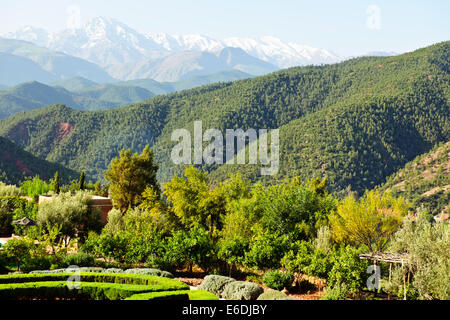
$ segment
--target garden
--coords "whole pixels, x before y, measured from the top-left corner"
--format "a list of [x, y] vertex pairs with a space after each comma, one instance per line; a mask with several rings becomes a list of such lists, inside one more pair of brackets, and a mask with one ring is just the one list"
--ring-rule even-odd
[[[106, 185], [84, 183], [84, 176], [68, 185], [60, 186], [57, 176], [47, 183], [36, 177], [18, 186], [0, 185], [0, 234], [7, 235], [13, 233], [18, 236], [6, 241], [0, 251], [0, 299], [131, 299], [135, 300], [166, 299], [284, 300], [295, 299], [450, 299], [450, 242], [448, 224], [435, 219], [422, 208], [414, 208], [406, 200], [378, 190], [368, 190], [362, 195], [349, 194], [341, 199], [327, 192], [327, 178], [303, 181], [296, 177], [273, 185], [253, 184], [236, 173], [223, 182], [214, 182], [203, 172], [193, 167], [186, 168], [183, 176], [176, 176], [161, 186], [156, 179], [157, 169], [151, 151], [147, 148], [139, 155], [124, 150], [111, 163], [105, 175]], [[107, 224], [102, 223], [99, 212], [90, 207], [90, 195], [107, 195], [109, 190], [115, 208], [109, 212]], [[396, 264], [380, 261], [372, 272], [373, 261], [361, 258], [382, 253], [404, 256], [404, 263]], [[36, 204], [36, 196], [48, 193], [52, 195], [52, 201]], [[36, 223], [27, 226], [15, 225], [11, 222], [26, 217]], [[72, 291], [67, 284], [67, 279], [77, 279], [78, 287]]]

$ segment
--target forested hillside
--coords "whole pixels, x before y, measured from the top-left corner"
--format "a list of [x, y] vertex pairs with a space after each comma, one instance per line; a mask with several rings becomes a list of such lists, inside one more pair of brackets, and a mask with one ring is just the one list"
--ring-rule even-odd
[[[192, 129], [194, 120], [203, 120], [203, 128], [217, 128], [221, 130], [236, 128], [249, 129], [280, 128], [280, 173], [270, 179], [279, 180], [296, 175], [305, 178], [328, 175], [330, 190], [341, 191], [349, 188], [360, 193], [383, 183], [385, 179], [417, 156], [430, 150], [436, 143], [449, 141], [449, 57], [450, 43], [446, 42], [395, 57], [368, 57], [354, 59], [334, 65], [292, 68], [261, 77], [228, 83], [221, 83], [156, 97], [142, 103], [103, 112], [81, 112], [59, 105], [16, 115], [0, 122], [0, 134], [10, 139], [35, 155], [78, 170], [85, 170], [94, 178], [100, 178], [111, 159], [123, 148], [130, 148], [134, 151], [142, 150], [146, 144], [153, 146], [160, 166], [160, 181], [166, 181], [175, 172], [180, 172], [181, 167], [173, 165], [169, 157], [175, 142], [170, 141], [172, 130], [180, 128]], [[208, 167], [214, 179], [221, 179], [230, 171], [237, 171], [236, 167], [227, 165], [220, 168]], [[254, 181], [260, 179], [258, 167], [246, 165], [237, 168]], [[66, 128], [61, 135], [61, 127]]]
[[56, 171], [58, 172], [62, 183], [66, 183], [78, 177], [79, 173], [64, 167], [58, 164], [52, 163], [36, 158], [31, 154], [23, 150], [16, 145], [4, 138], [0, 137], [0, 181], [9, 184], [17, 184], [20, 182], [24, 181], [25, 177], [31, 177], [37, 175], [42, 179], [47, 180], [52, 179]]
[[0, 119], [5, 118], [19, 112], [28, 111], [41, 108], [56, 103], [61, 103], [78, 110], [105, 110], [121, 106], [151, 98], [154, 94], [145, 89], [138, 87], [131, 87], [108, 85], [96, 86], [92, 88], [72, 92], [60, 87], [54, 87], [43, 84], [39, 82], [34, 81], [25, 83], [12, 87], [0, 92]]
[[412, 202], [416, 208], [423, 205], [426, 210], [433, 214], [446, 213], [450, 213], [449, 205], [450, 201], [450, 142], [438, 145], [429, 152], [418, 157], [412, 161], [406, 164], [406, 166], [393, 175], [387, 178], [387, 182], [380, 187], [381, 191], [390, 190], [394, 196], [403, 196]]

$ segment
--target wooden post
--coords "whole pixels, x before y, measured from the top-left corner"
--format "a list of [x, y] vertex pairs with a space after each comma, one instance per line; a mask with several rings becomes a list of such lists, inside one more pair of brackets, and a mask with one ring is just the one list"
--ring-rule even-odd
[[[392, 262], [390, 262], [389, 265], [389, 284], [391, 284], [391, 280], [392, 268]], [[388, 294], [388, 299], [389, 301], [391, 297], [390, 296], [390, 291]]]
[[402, 263], [403, 278], [404, 294], [404, 300], [407, 300], [406, 291], [406, 274], [404, 270], [404, 263], [402, 258], [401, 262], [402, 260], [401, 264]]

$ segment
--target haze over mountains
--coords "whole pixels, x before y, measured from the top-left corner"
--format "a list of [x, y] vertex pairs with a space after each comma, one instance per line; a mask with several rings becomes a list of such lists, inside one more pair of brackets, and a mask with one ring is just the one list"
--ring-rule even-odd
[[[343, 59], [329, 51], [291, 42], [286, 42], [274, 37], [262, 37], [255, 39], [235, 37], [221, 40], [195, 34], [187, 35], [171, 35], [163, 33], [151, 34], [142, 34], [116, 20], [110, 18], [96, 17], [79, 29], [68, 29], [54, 33], [39, 28], [25, 27], [19, 30], [1, 35], [4, 39], [13, 39], [22, 41], [1, 40], [0, 52], [31, 59], [50, 74], [43, 74], [34, 79], [22, 79], [5, 83], [0, 78], [0, 83], [8, 85], [34, 80], [40, 81], [48, 78], [59, 79], [81, 76], [97, 82], [111, 81], [104, 76], [120, 80], [131, 80], [143, 78], [149, 78], [159, 81], [177, 81], [191, 77], [224, 71], [237, 70], [253, 75], [263, 75], [284, 68], [303, 65], [334, 63]], [[67, 60], [68, 55], [99, 66], [109, 74], [92, 74], [93, 70], [84, 70], [68, 72], [59, 72], [55, 70], [54, 63], [48, 63], [41, 58], [43, 54]], [[72, 67], [75, 61], [67, 61], [62, 65]]]

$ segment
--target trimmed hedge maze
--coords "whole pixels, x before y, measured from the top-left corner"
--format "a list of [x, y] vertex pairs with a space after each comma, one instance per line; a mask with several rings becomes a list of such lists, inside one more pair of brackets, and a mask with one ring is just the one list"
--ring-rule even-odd
[[[208, 292], [200, 290], [190, 290], [188, 285], [173, 279], [155, 276], [129, 273], [90, 273], [86, 272], [81, 274], [69, 273], [47, 273], [25, 274], [0, 275], [0, 299], [6, 300], [125, 300], [181, 299], [186, 300], [218, 300], [216, 296]], [[77, 282], [67, 282], [71, 280]]]

